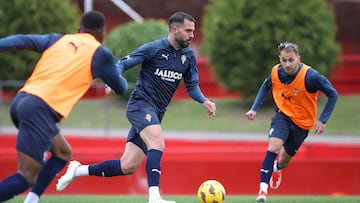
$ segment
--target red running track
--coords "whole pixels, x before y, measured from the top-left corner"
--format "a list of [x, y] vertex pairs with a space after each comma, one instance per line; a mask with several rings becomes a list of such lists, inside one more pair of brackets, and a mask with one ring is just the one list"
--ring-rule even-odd
[[[207, 179], [216, 179], [223, 183], [228, 194], [256, 194], [258, 190], [259, 170], [267, 144], [262, 141], [233, 141], [205, 140], [191, 140], [169, 139], [167, 143], [167, 148], [162, 160], [161, 193], [166, 194], [195, 194], [200, 183]], [[285, 195], [289, 194], [298, 195], [360, 195], [360, 144], [339, 144], [305, 143], [300, 150], [288, 168], [283, 171], [283, 182], [279, 189], [270, 191], [273, 194]], [[128, 176], [108, 178], [90, 177], [83, 177], [76, 180], [61, 193], [55, 191], [56, 180], [54, 180], [45, 193], [50, 194], [147, 194], [147, 180], [143, 164], [135, 174]], [[113, 138], [89, 138], [68, 136], [68, 140], [73, 147], [73, 158], [85, 163], [95, 163], [107, 159], [119, 159], [124, 148], [125, 140]], [[0, 180], [16, 171], [15, 135], [5, 135], [0, 137]], [[60, 174], [64, 173], [64, 169]]]

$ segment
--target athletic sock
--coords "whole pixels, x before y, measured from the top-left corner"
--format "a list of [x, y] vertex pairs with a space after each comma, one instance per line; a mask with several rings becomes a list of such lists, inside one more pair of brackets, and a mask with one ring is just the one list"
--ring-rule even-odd
[[89, 165], [81, 165], [77, 167], [75, 171], [74, 177], [89, 176]]
[[159, 199], [161, 198], [159, 188], [158, 186], [153, 186], [149, 187], [149, 192], [148, 190], [149, 194], [149, 201], [150, 201], [154, 200]]
[[17, 173], [8, 177], [2, 181], [0, 183], [0, 202], [2, 202], [10, 199], [24, 191], [29, 188], [29, 186], [26, 180], [23, 176], [18, 173]]
[[54, 178], [66, 165], [68, 161], [59, 158], [55, 156], [53, 156], [47, 160], [39, 174], [35, 183], [32, 187], [32, 192], [36, 194], [40, 197]]
[[159, 187], [160, 180], [161, 170], [160, 164], [162, 155], [162, 151], [154, 149], [150, 149], [147, 154], [146, 167], [146, 172], [148, 177], [149, 195], [149, 201], [160, 198]]
[[261, 181], [260, 186], [261, 191], [265, 192], [267, 195], [268, 191], [268, 184], [263, 182], [262, 183]]
[[40, 197], [36, 194], [33, 192], [29, 192], [26, 197], [26, 198], [23, 203], [38, 203]]
[[121, 170], [121, 164], [120, 160], [106, 160], [108, 161], [104, 161], [97, 164], [93, 164], [89, 165], [88, 169], [89, 171], [89, 175], [94, 176], [109, 177], [123, 175], [122, 171]]
[[273, 169], [273, 165], [275, 160], [277, 156], [277, 154], [269, 151], [267, 151], [264, 159], [262, 164], [260, 176], [260, 182], [267, 183], [269, 183], [270, 179], [272, 175]]

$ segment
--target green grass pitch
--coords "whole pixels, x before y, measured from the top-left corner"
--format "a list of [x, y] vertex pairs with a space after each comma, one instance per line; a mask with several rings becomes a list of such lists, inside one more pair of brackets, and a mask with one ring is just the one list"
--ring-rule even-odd
[[[40, 199], [39, 203], [47, 203], [45, 202], [54, 203], [102, 203], [106, 202], [113, 203], [147, 203], [147, 196], [132, 196], [122, 195], [120, 196], [108, 195], [45, 195]], [[360, 196], [272, 196], [270, 195], [267, 202], [270, 203], [360, 203]], [[233, 195], [228, 195], [223, 203], [251, 203], [255, 202], [256, 195], [241, 195], [237, 196]], [[169, 200], [174, 200], [178, 203], [199, 203], [196, 196], [183, 195], [179, 196], [163, 196], [164, 199]], [[22, 203], [26, 196], [21, 195], [10, 200], [6, 203]]]

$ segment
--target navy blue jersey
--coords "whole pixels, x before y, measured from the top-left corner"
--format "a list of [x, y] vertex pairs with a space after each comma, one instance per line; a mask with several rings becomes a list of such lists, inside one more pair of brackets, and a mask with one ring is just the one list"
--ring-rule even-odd
[[139, 72], [138, 79], [130, 100], [144, 100], [153, 104], [156, 106], [159, 112], [164, 113], [172, 97], [183, 78], [188, 94], [195, 100], [202, 103], [206, 100], [199, 87], [199, 81], [196, 60], [194, 53], [191, 48], [184, 48], [180, 50], [175, 50], [165, 36], [164, 38], [145, 44], [127, 56], [119, 60], [117, 64], [121, 72], [129, 69], [141, 63], [141, 69]]
[[[325, 106], [319, 118], [320, 122], [326, 123], [330, 117], [330, 116], [334, 109], [337, 100], [338, 94], [336, 90], [327, 78], [311, 67], [307, 72], [305, 76], [305, 87], [307, 91], [313, 93], [317, 91], [323, 92], [328, 98]], [[265, 80], [260, 88], [255, 100], [250, 110], [258, 111], [257, 110], [265, 100], [267, 96], [272, 90], [272, 86], [271, 75], [269, 75]], [[290, 75], [285, 72], [283, 68], [279, 68], [278, 71], [279, 78], [283, 84], [288, 84], [292, 82], [295, 78], [297, 74], [293, 75]], [[302, 68], [302, 64], [299, 64], [299, 68], [298, 72]]]
[[[105, 83], [111, 87], [116, 93], [120, 94], [124, 94], [127, 89], [127, 83], [125, 79], [119, 74], [118, 69], [115, 65], [115, 61], [113, 55], [109, 49], [104, 46], [100, 46], [94, 54], [92, 61], [91, 67], [91, 71], [93, 79], [98, 78], [102, 79]], [[64, 35], [60, 34], [45, 34], [41, 35], [31, 34], [26, 35], [24, 34], [16, 34], [18, 35], [13, 35], [0, 39], [0, 51], [19, 50], [30, 50], [35, 51], [41, 53], [43, 52], [52, 45]]]

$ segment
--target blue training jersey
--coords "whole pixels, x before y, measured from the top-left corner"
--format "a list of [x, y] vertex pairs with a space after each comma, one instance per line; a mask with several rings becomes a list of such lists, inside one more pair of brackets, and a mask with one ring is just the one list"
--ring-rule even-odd
[[[125, 93], [128, 87], [126, 79], [118, 72], [118, 68], [116, 68], [114, 57], [110, 50], [104, 46], [100, 46], [95, 52], [91, 64], [91, 71], [93, 79], [98, 78], [102, 79], [105, 83], [111, 87], [116, 93], [121, 95]], [[13, 35], [0, 39], [0, 52], [4, 51], [15, 50], [30, 50], [41, 53], [54, 44], [58, 40], [64, 35], [55, 33], [53, 34], [21, 34]]]
[[140, 47], [129, 55], [118, 60], [117, 65], [120, 69], [120, 72], [127, 70], [141, 63], [141, 68], [139, 72], [135, 88], [132, 93], [130, 100], [144, 100], [153, 104], [159, 112], [164, 113], [170, 101], [181, 81], [183, 79], [188, 93], [193, 99], [201, 103], [207, 100], [199, 88], [199, 80], [196, 59], [193, 51], [189, 48], [184, 48], [180, 50], [175, 50], [166, 37], [147, 43]]
[[[319, 118], [320, 122], [326, 123], [330, 117], [335, 107], [336, 102], [338, 97], [338, 94], [336, 90], [332, 85], [328, 79], [313, 68], [309, 68], [305, 76], [305, 87], [308, 92], [313, 93], [317, 91], [321, 91], [326, 95], [328, 99], [324, 108]], [[257, 111], [257, 110], [261, 105], [270, 93], [272, 89], [271, 75], [269, 75], [262, 84], [251, 108], [251, 110]], [[283, 68], [279, 68], [278, 72], [279, 78], [283, 84], [288, 84], [292, 82], [295, 78], [297, 74], [295, 75], [289, 75], [285, 72]], [[302, 64], [299, 64], [299, 68], [298, 72], [302, 68]]]

